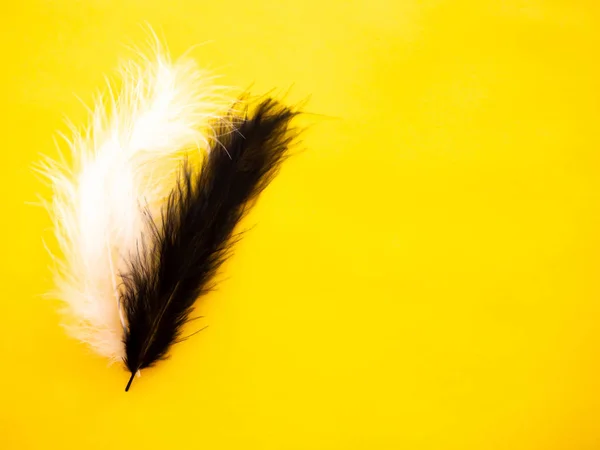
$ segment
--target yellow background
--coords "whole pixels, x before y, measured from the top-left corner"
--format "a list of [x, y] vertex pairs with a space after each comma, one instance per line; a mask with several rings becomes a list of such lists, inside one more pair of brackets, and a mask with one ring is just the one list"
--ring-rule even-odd
[[[409, 0], [211, 1], [23, 0], [4, 4], [1, 22], [1, 118], [0, 187], [2, 192], [0, 338], [0, 449], [17, 449], [478, 449], [600, 449], [600, 66], [600, 8], [594, 0], [425, 1]], [[263, 93], [277, 87], [292, 103], [310, 97], [303, 152], [289, 161], [244, 224], [256, 226], [245, 237], [222, 272], [220, 288], [202, 301], [201, 310], [209, 329], [173, 349], [171, 359], [144, 373], [125, 395], [126, 374], [65, 336], [52, 303], [39, 298], [51, 285], [42, 238], [50, 224], [43, 210], [26, 204], [47, 191], [29, 168], [43, 154], [55, 155], [55, 130], [65, 131], [64, 116], [81, 125], [87, 114], [76, 95], [88, 104], [121, 59], [131, 56], [127, 46], [145, 40], [144, 20], [153, 26], [177, 56], [194, 44], [206, 43], [192, 53], [202, 64], [224, 75], [222, 82]]]

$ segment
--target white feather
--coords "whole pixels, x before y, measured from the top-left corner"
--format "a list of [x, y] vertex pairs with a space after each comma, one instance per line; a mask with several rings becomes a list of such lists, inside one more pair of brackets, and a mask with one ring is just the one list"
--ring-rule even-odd
[[224, 96], [218, 95], [218, 89], [209, 85], [210, 80], [189, 58], [172, 62], [159, 45], [151, 57], [142, 57], [140, 62], [128, 62], [122, 66], [119, 92], [116, 96], [109, 87], [108, 102], [99, 97], [91, 114], [91, 123], [84, 133], [79, 132], [72, 127], [73, 139], [67, 139], [71, 160], [45, 161], [40, 170], [52, 186], [53, 198], [45, 204], [51, 216], [60, 254], [56, 261], [55, 280], [58, 291], [55, 296], [65, 303], [64, 323], [71, 335], [90, 345], [97, 353], [114, 361], [121, 360], [124, 354], [123, 333], [124, 326], [119, 303], [120, 274], [127, 268], [127, 260], [143, 242], [144, 230], [147, 224], [144, 217], [145, 208], [155, 215], [171, 187], [171, 181], [184, 153], [190, 156], [190, 149], [200, 153], [212, 138], [209, 122], [222, 109]]

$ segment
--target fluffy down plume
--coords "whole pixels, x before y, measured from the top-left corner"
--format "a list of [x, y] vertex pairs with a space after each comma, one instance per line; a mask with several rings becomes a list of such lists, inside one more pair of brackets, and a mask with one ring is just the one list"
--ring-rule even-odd
[[153, 245], [134, 259], [125, 281], [123, 301], [128, 327], [125, 334], [126, 352], [125, 364], [132, 373], [126, 391], [139, 370], [150, 366], [166, 356], [171, 345], [183, 339], [182, 330], [197, 299], [211, 287], [213, 276], [223, 262], [236, 238], [234, 230], [252, 202], [269, 183], [278, 170], [294, 137], [289, 123], [297, 113], [272, 99], [266, 99], [252, 112], [233, 113], [230, 122], [236, 122], [235, 130], [227, 120], [218, 130], [218, 138], [199, 171], [184, 163], [179, 180], [169, 197], [154, 229]]
[[66, 140], [70, 151], [70, 158], [61, 157], [60, 161], [46, 160], [39, 170], [51, 184], [53, 195], [51, 200], [44, 203], [51, 217], [60, 255], [54, 256], [56, 292], [52, 295], [64, 302], [64, 324], [72, 336], [88, 344], [95, 352], [116, 362], [124, 358], [124, 321], [119, 300], [122, 287], [121, 272], [127, 268], [127, 260], [143, 242], [144, 231], [147, 226], [146, 214], [156, 212], [171, 190], [183, 153], [189, 158], [207, 147], [212, 132], [208, 126], [221, 108], [222, 98], [210, 84], [211, 79], [188, 58], [172, 62], [163, 49], [158, 45], [151, 57], [141, 57], [139, 61], [126, 63], [121, 67], [117, 93], [109, 88], [109, 95], [98, 99], [92, 111], [90, 124], [85, 131], [79, 132], [72, 127], [73, 137]]

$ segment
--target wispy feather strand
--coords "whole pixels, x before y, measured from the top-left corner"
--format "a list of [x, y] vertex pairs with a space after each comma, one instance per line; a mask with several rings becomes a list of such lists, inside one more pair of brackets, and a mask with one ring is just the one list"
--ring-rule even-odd
[[[152, 222], [152, 245], [142, 248], [129, 267], [124, 280], [123, 301], [128, 326], [125, 335], [125, 363], [131, 374], [126, 390], [130, 387], [133, 377], [139, 370], [150, 366], [166, 356], [171, 345], [182, 339], [182, 327], [187, 322], [195, 301], [211, 287], [211, 279], [228, 254], [231, 246], [236, 240], [234, 229], [247, 210], [250, 204], [269, 183], [278, 170], [294, 137], [294, 131], [290, 129], [290, 122], [297, 113], [272, 99], [266, 99], [252, 112], [233, 113], [231, 120], [222, 122], [216, 133], [219, 138], [198, 172], [188, 164], [184, 164], [177, 185], [170, 195], [158, 222]], [[236, 129], [231, 129], [231, 122], [238, 122]]]
[[54, 198], [44, 203], [52, 219], [60, 255], [54, 256], [57, 293], [53, 295], [64, 302], [64, 322], [71, 335], [90, 345], [96, 352], [112, 361], [122, 360], [125, 355], [123, 329], [125, 322], [119, 307], [120, 273], [126, 270], [128, 259], [142, 242], [148, 222], [145, 218], [145, 211], [157, 213], [172, 188], [183, 152], [206, 148], [212, 132], [207, 126], [223, 107], [222, 99], [208, 83], [209, 77], [190, 60], [184, 59], [172, 62], [160, 45], [156, 44], [154, 55], [142, 58], [140, 62], [130, 62], [122, 66], [119, 92], [97, 99], [88, 129], [81, 133], [73, 127], [73, 139], [66, 139], [70, 150], [70, 162], [64, 157], [58, 161], [46, 160], [38, 170], [50, 181]]

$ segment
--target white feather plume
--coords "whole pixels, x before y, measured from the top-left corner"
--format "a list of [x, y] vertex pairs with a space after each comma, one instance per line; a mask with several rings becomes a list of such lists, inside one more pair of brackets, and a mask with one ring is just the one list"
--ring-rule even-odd
[[54, 256], [55, 268], [56, 297], [64, 302], [64, 324], [72, 336], [90, 345], [94, 351], [112, 361], [120, 361], [124, 355], [123, 332], [124, 325], [119, 304], [120, 274], [127, 268], [127, 260], [137, 247], [143, 244], [144, 230], [147, 224], [144, 217], [145, 209], [155, 213], [172, 187], [171, 180], [183, 154], [197, 153], [208, 148], [208, 141], [212, 138], [209, 121], [216, 116], [224, 104], [224, 97], [218, 94], [219, 88], [210, 85], [211, 79], [188, 58], [173, 62], [158, 44], [151, 57], [142, 57], [136, 62], [129, 61], [121, 67], [118, 94], [109, 87], [109, 96], [96, 100], [88, 129], [81, 133], [72, 127], [73, 137], [67, 140], [71, 158], [61, 157], [60, 161], [46, 160], [39, 171], [48, 179], [52, 187], [53, 198], [45, 203], [51, 217], [60, 255]]

